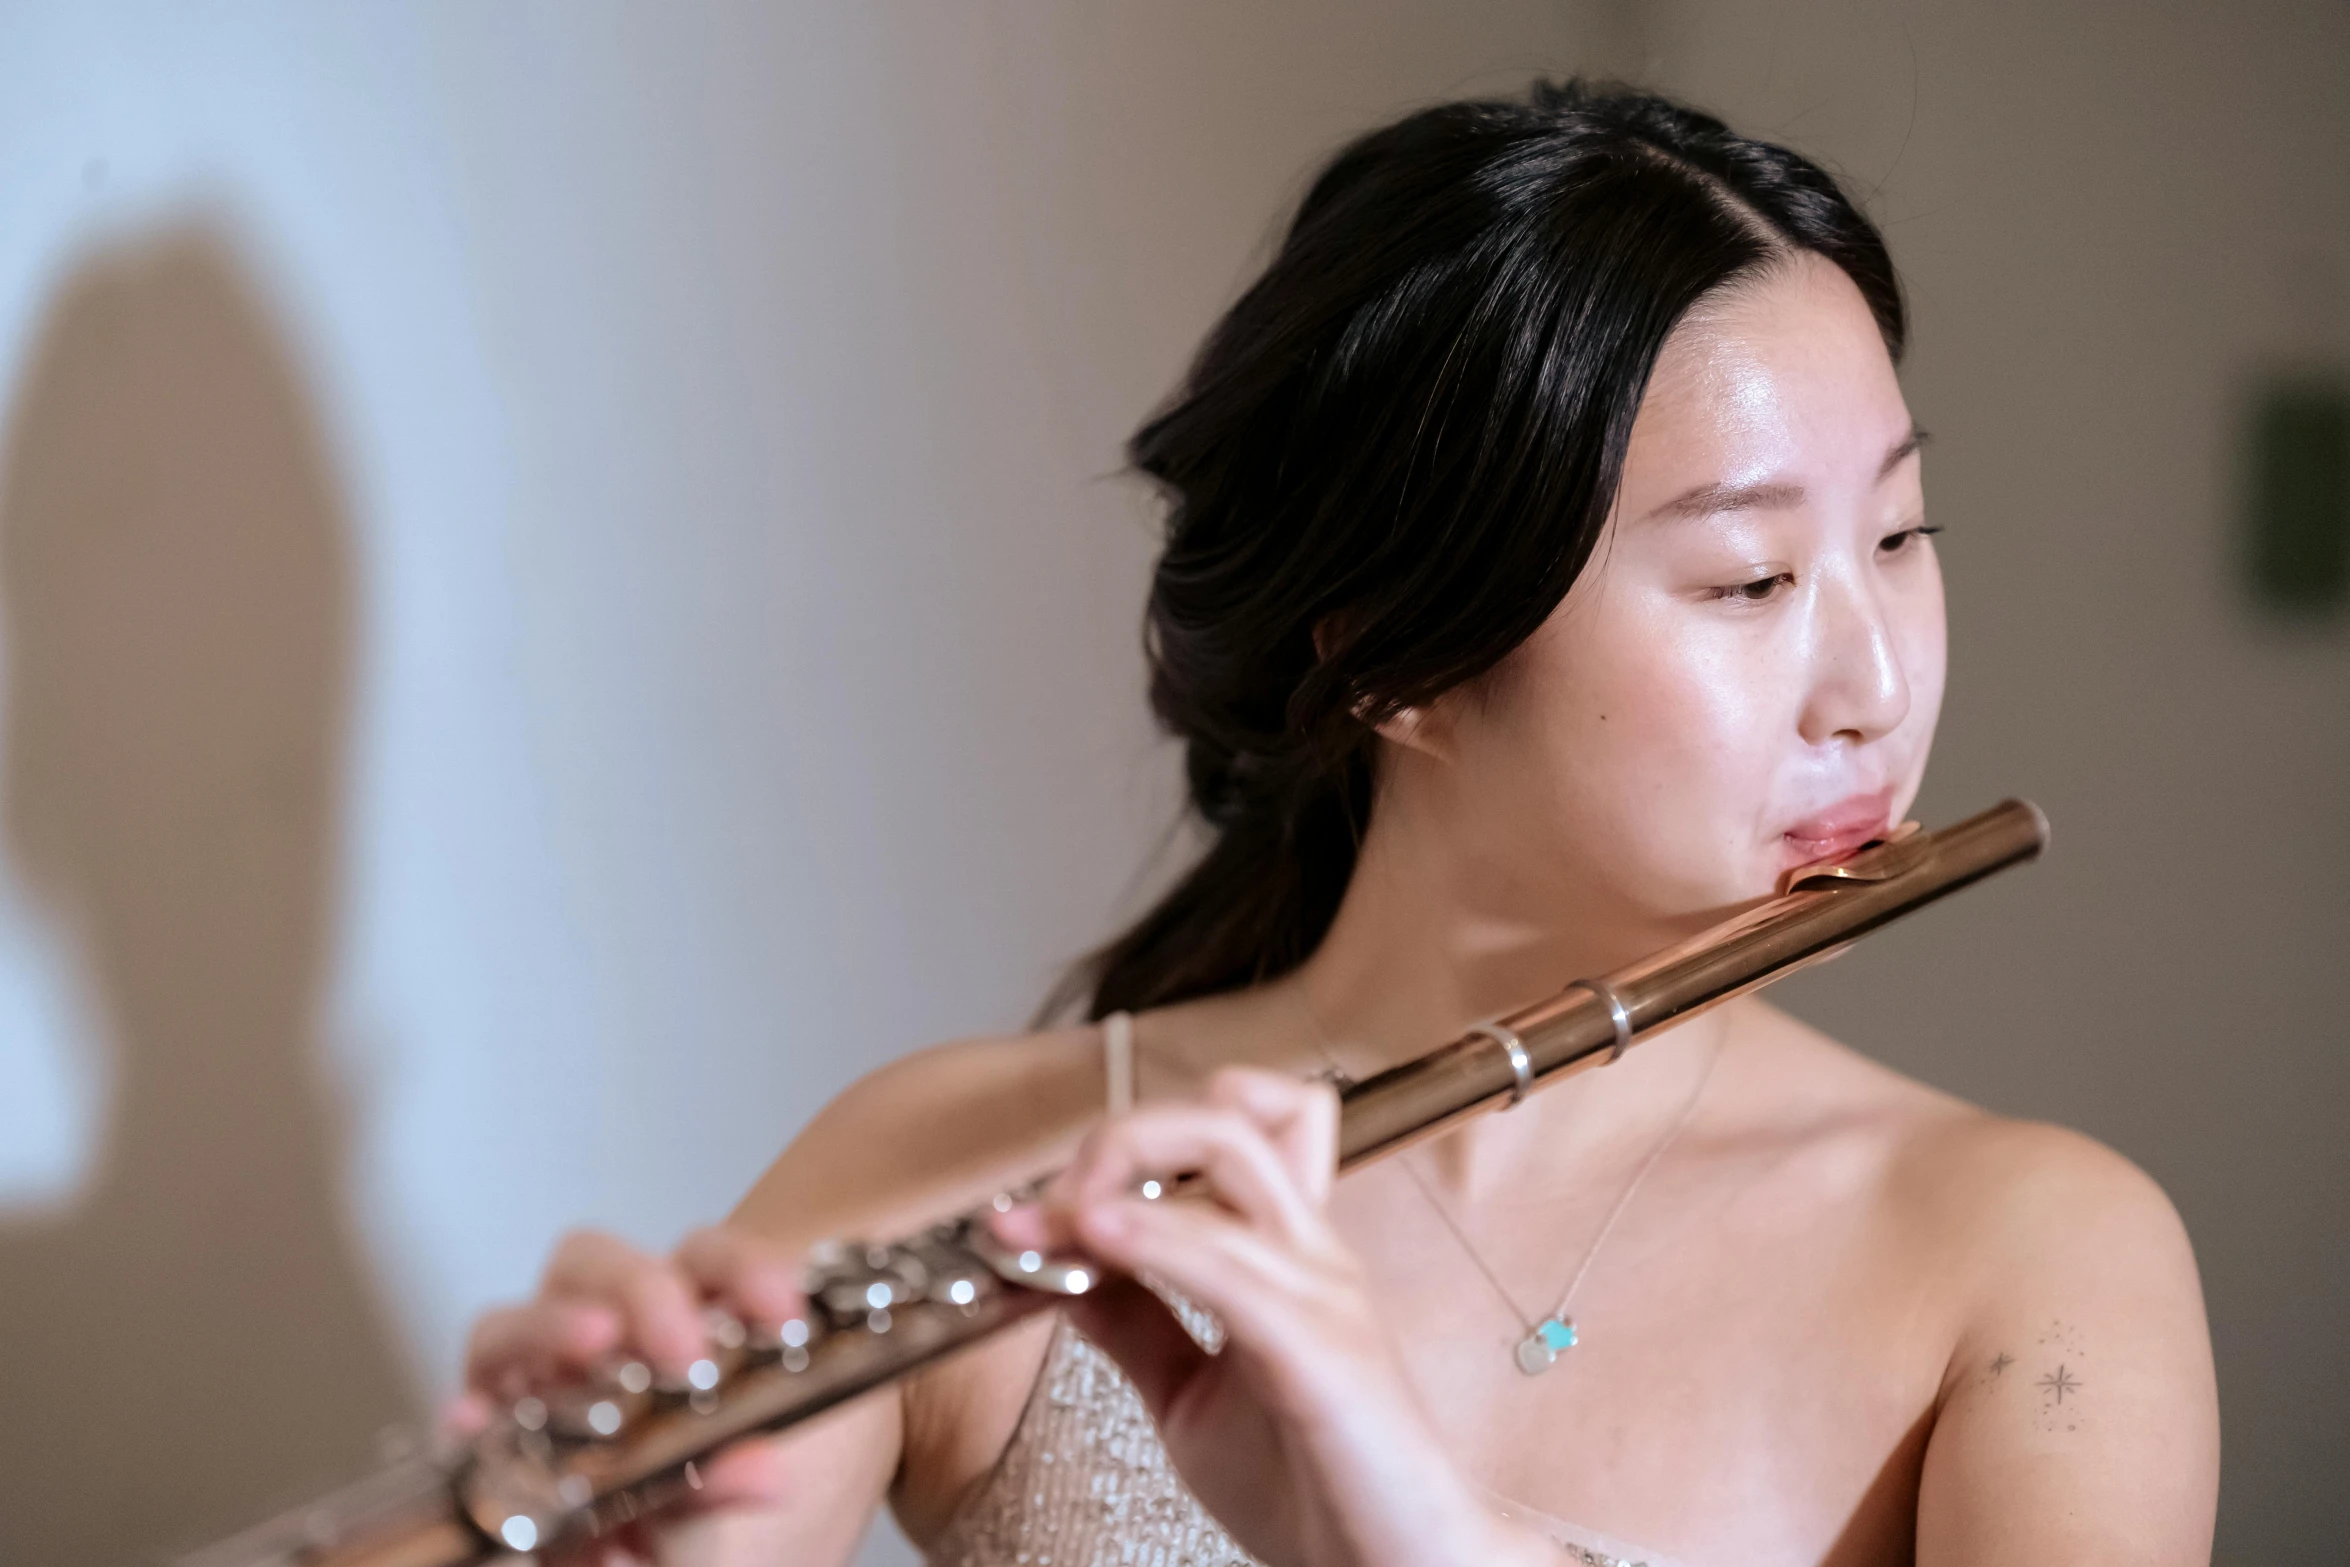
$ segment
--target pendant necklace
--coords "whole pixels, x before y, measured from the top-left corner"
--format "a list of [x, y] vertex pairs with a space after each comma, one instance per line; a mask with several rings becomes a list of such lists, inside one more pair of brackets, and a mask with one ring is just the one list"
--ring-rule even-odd
[[[1689, 1123], [1719, 1063], [1722, 1045], [1718, 1037], [1701, 1075], [1666, 1133], [1651, 1149], [1611, 1207], [1552, 1311], [1538, 1321], [1523, 1312], [1413, 1163], [1408, 1150], [1396, 1158], [1425, 1200], [1523, 1331], [1512, 1356], [1519, 1371], [1531, 1378], [1550, 1368], [1563, 1352], [1576, 1346], [1581, 1340], [1568, 1308], [1596, 1256], [1643, 1181]], [[1327, 1065], [1329, 1078], [1342, 1090], [1354, 1081], [1338, 1062], [1326, 1029], [1307, 998], [1301, 978], [1296, 989], [1297, 1007], [1311, 1027], [1311, 1040]]]

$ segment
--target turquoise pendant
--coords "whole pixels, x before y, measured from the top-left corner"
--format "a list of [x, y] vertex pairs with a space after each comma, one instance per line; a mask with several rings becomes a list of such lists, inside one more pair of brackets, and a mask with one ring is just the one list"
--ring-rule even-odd
[[1552, 1317], [1544, 1320], [1520, 1342], [1515, 1351], [1515, 1361], [1521, 1372], [1529, 1376], [1538, 1375], [1555, 1363], [1559, 1355], [1578, 1344], [1578, 1334], [1570, 1319]]

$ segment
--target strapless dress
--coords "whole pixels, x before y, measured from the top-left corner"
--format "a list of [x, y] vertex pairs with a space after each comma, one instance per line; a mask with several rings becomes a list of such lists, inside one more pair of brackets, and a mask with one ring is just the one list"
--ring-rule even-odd
[[[1262, 1567], [1228, 1536], [1185, 1487], [1160, 1443], [1140, 1396], [1109, 1357], [1064, 1320], [1056, 1325], [1042, 1367], [1011, 1438], [995, 1467], [959, 1510], [926, 1559], [928, 1567]], [[1559, 1546], [1563, 1560], [1587, 1567], [1679, 1567], [1670, 1560], [1493, 1496], [1496, 1511], [1541, 1531]], [[1215, 1331], [1178, 1306], [1195, 1335], [1207, 1340]]]

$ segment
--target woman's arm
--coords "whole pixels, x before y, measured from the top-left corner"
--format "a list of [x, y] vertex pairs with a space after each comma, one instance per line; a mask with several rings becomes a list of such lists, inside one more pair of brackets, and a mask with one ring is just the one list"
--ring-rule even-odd
[[2126, 1160], [2085, 1138], [2045, 1126], [1982, 1122], [1936, 1161], [1935, 1185], [1972, 1195], [1963, 1224], [1965, 1310], [1924, 1463], [1916, 1528], [1920, 1567], [1964, 1567], [2021, 1561], [2065, 1562], [2072, 1567], [2204, 1567], [2209, 1562], [2218, 1476], [2217, 1394], [2197, 1271], [2182, 1224], [2159, 1188]]

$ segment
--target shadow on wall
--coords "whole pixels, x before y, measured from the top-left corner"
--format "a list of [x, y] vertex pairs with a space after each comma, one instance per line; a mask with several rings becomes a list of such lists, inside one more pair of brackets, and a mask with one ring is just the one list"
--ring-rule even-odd
[[0, 778], [6, 849], [24, 886], [75, 949], [112, 1057], [115, 1089], [97, 1174], [76, 1203], [54, 1217], [0, 1219], [0, 1560], [49, 1567], [104, 1567], [158, 1557], [365, 1468], [381, 1427], [413, 1416], [414, 1395], [343, 1215], [343, 1133], [316, 1032], [331, 942], [352, 624], [350, 543], [328, 467], [289, 358], [222, 239], [195, 223], [98, 253], [67, 278], [15, 391], [0, 459], [0, 622], [6, 683]]

